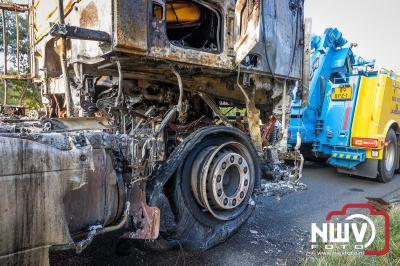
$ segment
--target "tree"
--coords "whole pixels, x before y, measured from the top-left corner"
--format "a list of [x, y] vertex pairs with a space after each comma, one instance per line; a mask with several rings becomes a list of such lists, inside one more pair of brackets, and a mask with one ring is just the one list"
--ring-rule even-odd
[[[28, 71], [29, 63], [29, 38], [28, 33], [29, 25], [28, 18], [26, 13], [19, 13], [19, 45], [20, 55], [19, 57], [21, 66], [21, 70], [24, 72]], [[10, 65], [10, 69], [16, 69], [17, 49], [17, 39], [16, 14], [13, 12], [5, 11], [6, 24], [6, 28], [8, 43], [7, 47], [8, 49], [8, 57]], [[4, 54], [3, 33], [3, 18], [4, 17], [0, 16], [0, 52]]]
[[[27, 107], [36, 109], [40, 107], [40, 91], [29, 81], [17, 80], [15, 81], [8, 81], [8, 104], [15, 104], [17, 105], [22, 104]], [[8, 57], [8, 74], [17, 74], [17, 25], [17, 21], [15, 12], [5, 11]], [[27, 13], [19, 13], [19, 50], [20, 72], [26, 74], [30, 72], [29, 65], [29, 23]], [[3, 17], [0, 15], [0, 52], [4, 55], [3, 32]], [[0, 86], [0, 98], [3, 99], [4, 95], [4, 91]]]

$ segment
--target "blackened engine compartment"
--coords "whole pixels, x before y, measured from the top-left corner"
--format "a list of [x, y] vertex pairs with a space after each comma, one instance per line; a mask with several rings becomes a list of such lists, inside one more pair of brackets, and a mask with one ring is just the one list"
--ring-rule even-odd
[[172, 1], [166, 1], [167, 36], [170, 42], [174, 45], [187, 48], [200, 49], [209, 52], [217, 53], [221, 51], [222, 47], [221, 42], [222, 22], [220, 14], [217, 10], [210, 6], [206, 6], [193, 1]]

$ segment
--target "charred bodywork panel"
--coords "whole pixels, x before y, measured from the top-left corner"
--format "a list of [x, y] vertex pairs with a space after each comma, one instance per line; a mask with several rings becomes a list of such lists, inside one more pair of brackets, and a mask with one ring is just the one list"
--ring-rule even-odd
[[[304, 49], [303, 0], [228, 0], [222, 1], [206, 0], [180, 1], [158, 0], [64, 0], [56, 1], [30, 0], [32, 79], [41, 87], [44, 116], [37, 120], [27, 120], [20, 117], [0, 118], [0, 189], [6, 200], [0, 203], [0, 260], [30, 264], [34, 261], [46, 262], [49, 247], [74, 248], [79, 253], [91, 242], [95, 235], [123, 229], [122, 241], [133, 239], [155, 240], [146, 244], [152, 248], [162, 249], [179, 246], [198, 250], [209, 248], [227, 239], [251, 214], [261, 174], [261, 162], [276, 162], [277, 149], [286, 154], [286, 119], [293, 88], [301, 88]], [[167, 223], [166, 214], [173, 215], [173, 222]]]
[[[24, 265], [31, 265], [36, 263], [46, 252], [51, 245], [63, 245], [73, 243], [70, 235], [98, 221], [105, 225], [114, 222], [119, 216], [117, 181], [114, 169], [109, 167], [111, 158], [104, 147], [82, 146], [77, 143], [74, 136], [56, 134], [40, 135], [0, 134], [1, 149], [0, 153], [2, 158], [0, 166], [2, 170], [0, 181], [0, 188], [5, 198], [0, 203], [2, 214], [0, 219], [1, 251], [2, 261]], [[25, 256], [27, 251], [32, 251], [30, 256]], [[109, 165], [102, 168], [97, 167], [102, 164]]]

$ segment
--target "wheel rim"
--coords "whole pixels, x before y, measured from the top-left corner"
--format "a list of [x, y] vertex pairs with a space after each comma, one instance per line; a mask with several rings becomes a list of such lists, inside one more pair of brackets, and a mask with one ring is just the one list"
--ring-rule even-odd
[[248, 162], [242, 155], [230, 150], [220, 151], [220, 156], [212, 158], [212, 164], [216, 165], [212, 171], [211, 175], [211, 184], [208, 189], [211, 189], [212, 194], [210, 198], [217, 207], [224, 210], [237, 208], [236, 206], [240, 205], [243, 201], [248, 192], [250, 176], [248, 168]]
[[385, 148], [385, 167], [386, 171], [391, 172], [393, 168], [395, 160], [395, 154], [396, 152], [395, 147], [393, 142], [392, 142], [386, 147]]
[[243, 212], [246, 208], [246, 202], [252, 194], [254, 183], [255, 172], [254, 163], [248, 151], [242, 144], [235, 142], [229, 142], [218, 146], [213, 146], [204, 150], [198, 155], [192, 168], [191, 183], [192, 192], [198, 204], [209, 212], [216, 218], [220, 220], [230, 220], [235, 218]]

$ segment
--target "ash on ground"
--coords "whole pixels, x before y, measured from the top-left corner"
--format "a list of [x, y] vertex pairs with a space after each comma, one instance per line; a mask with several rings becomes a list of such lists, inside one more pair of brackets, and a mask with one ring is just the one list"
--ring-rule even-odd
[[263, 196], [271, 197], [275, 197], [279, 199], [283, 196], [293, 192], [302, 191], [307, 189], [306, 185], [300, 182], [288, 181], [278, 181], [272, 182], [264, 180], [263, 179], [261, 186], [261, 192]]

